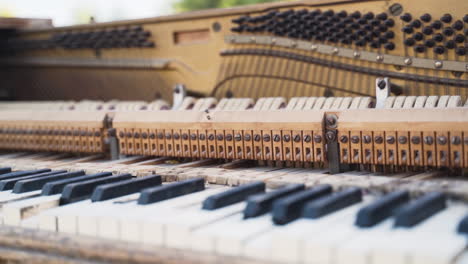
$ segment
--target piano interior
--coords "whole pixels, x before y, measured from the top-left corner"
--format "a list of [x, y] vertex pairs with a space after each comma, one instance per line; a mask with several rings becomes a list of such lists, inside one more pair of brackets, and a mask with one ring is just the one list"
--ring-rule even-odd
[[0, 18], [0, 263], [182, 263], [457, 264], [468, 263], [467, 239], [468, 231], [468, 1], [458, 0], [368, 0], [304, 0], [200, 11], [153, 18], [52, 28], [50, 20]]

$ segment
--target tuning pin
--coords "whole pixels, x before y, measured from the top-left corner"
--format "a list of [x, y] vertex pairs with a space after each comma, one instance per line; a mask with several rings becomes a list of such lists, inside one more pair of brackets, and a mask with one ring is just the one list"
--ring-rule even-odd
[[444, 36], [442, 34], [438, 33], [433, 36], [433, 40], [437, 42], [442, 42], [444, 40]]
[[438, 46], [434, 47], [433, 51], [437, 54], [444, 54], [445, 52], [445, 48], [441, 46]]
[[466, 55], [466, 47], [457, 47], [456, 51], [455, 51], [457, 55], [462, 56]]
[[454, 34], [454, 30], [450, 27], [447, 27], [443, 29], [442, 33], [447, 36], [452, 36]]
[[355, 12], [351, 14], [351, 18], [352, 17], [355, 19], [359, 19], [361, 17], [361, 13], [359, 11], [355, 11]]
[[446, 23], [450, 23], [452, 20], [452, 16], [449, 14], [445, 14], [439, 19], [443, 22]]
[[459, 34], [454, 37], [454, 41], [458, 43], [464, 43], [466, 39], [466, 37], [464, 35], [460, 34]]
[[431, 48], [435, 46], [435, 41], [431, 39], [429, 39], [425, 41], [424, 44], [426, 47]]
[[403, 32], [407, 34], [412, 34], [414, 31], [412, 27], [410, 26], [404, 26], [402, 29]]
[[422, 45], [418, 45], [414, 47], [414, 51], [418, 53], [422, 53], [426, 51], [426, 47]]
[[384, 37], [388, 39], [392, 39], [396, 36], [395, 35], [393, 31], [389, 31], [385, 33], [384, 36]]
[[376, 18], [383, 21], [387, 19], [388, 17], [389, 16], [385, 13], [381, 13], [377, 15]]
[[422, 29], [422, 33], [426, 35], [430, 35], [434, 32], [433, 31], [432, 27], [428, 26], [427, 26]]
[[456, 45], [455, 41], [451, 40], [449, 40], [445, 42], [445, 47], [448, 49], [453, 49], [457, 46]]
[[388, 27], [392, 27], [396, 24], [395, 23], [393, 19], [389, 19], [385, 20], [384, 24]]
[[395, 48], [395, 44], [391, 42], [389, 42], [385, 44], [384, 47], [386, 50], [394, 50]]
[[413, 19], [412, 18], [411, 14], [407, 13], [406, 13], [401, 16], [400, 17], [401, 20], [405, 22], [409, 22]]
[[462, 30], [464, 26], [463, 22], [460, 20], [458, 20], [452, 24], [452, 28], [458, 31]]
[[421, 20], [415, 20], [411, 22], [410, 25], [411, 26], [414, 28], [420, 28], [422, 24], [420, 21]]
[[423, 14], [420, 18], [423, 22], [427, 22], [426, 23], [431, 21], [432, 18], [430, 14], [426, 13], [427, 14]]
[[409, 46], [413, 46], [415, 44], [415, 40], [413, 38], [409, 38], [404, 40], [404, 45]]

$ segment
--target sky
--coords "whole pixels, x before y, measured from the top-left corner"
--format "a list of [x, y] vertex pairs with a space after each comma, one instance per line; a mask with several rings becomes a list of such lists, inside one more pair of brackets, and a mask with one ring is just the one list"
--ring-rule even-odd
[[65, 26], [80, 23], [87, 23], [92, 15], [97, 22], [106, 22], [115, 20], [145, 18], [169, 14], [173, 12], [172, 5], [177, 0], [0, 0], [0, 16], [26, 17], [29, 18], [52, 18], [55, 26]]

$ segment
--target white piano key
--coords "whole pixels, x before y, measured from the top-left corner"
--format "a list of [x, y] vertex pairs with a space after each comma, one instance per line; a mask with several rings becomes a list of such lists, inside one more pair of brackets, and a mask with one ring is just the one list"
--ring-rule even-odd
[[375, 243], [372, 250], [371, 257], [374, 263], [417, 264], [429, 264], [450, 263], [466, 246], [466, 238], [456, 233], [456, 227], [458, 223], [466, 213], [466, 207], [460, 206], [450, 206], [450, 207], [426, 220], [413, 228], [395, 228], [386, 234], [386, 239]]
[[[100, 236], [107, 238], [121, 239], [126, 241], [141, 242], [152, 244], [158, 244], [162, 243], [162, 228], [161, 224], [164, 223], [164, 219], [168, 219], [165, 221], [171, 221], [169, 215], [173, 210], [175, 214], [180, 214], [180, 209], [186, 209], [187, 207], [194, 206], [200, 209], [202, 201], [209, 196], [222, 191], [227, 188], [218, 188], [214, 189], [209, 189], [147, 205], [139, 205], [135, 202], [125, 204], [125, 210], [115, 210], [107, 215], [104, 215], [98, 219], [100, 228]], [[156, 221], [158, 219], [161, 221]]]
[[241, 202], [215, 210], [202, 210], [201, 207], [183, 212], [176, 218], [165, 225], [166, 237], [165, 245], [169, 247], [182, 248], [186, 248], [190, 247], [190, 236], [193, 231], [204, 226], [241, 212], [245, 207], [245, 202]]
[[5, 204], [3, 207], [3, 213], [4, 225], [19, 226], [22, 220], [26, 218], [31, 217], [45, 210], [59, 206], [60, 194], [56, 195], [46, 196], [40, 196], [18, 201]]
[[0, 196], [0, 209], [6, 204], [8, 203], [17, 201], [33, 197], [39, 196], [41, 192], [41, 190], [36, 190], [38, 191], [34, 191], [22, 193], [14, 193], [10, 191], [6, 192], [2, 192], [2, 196]]
[[[314, 256], [320, 254], [324, 255], [323, 259], [327, 259], [330, 253], [330, 249], [334, 243], [329, 244], [328, 247], [323, 247], [319, 253], [315, 248], [316, 243], [321, 244], [323, 236], [328, 238], [330, 231], [335, 230], [340, 227], [343, 230], [335, 236], [333, 241], [337, 239], [339, 235], [345, 235], [345, 233], [352, 226], [356, 212], [366, 203], [359, 203], [323, 217], [316, 219], [311, 219], [301, 218], [283, 227], [273, 230], [272, 235], [272, 260], [276, 259], [285, 263], [299, 263], [316, 261], [316, 258], [306, 259], [310, 256]], [[318, 261], [316, 263], [323, 263]]]

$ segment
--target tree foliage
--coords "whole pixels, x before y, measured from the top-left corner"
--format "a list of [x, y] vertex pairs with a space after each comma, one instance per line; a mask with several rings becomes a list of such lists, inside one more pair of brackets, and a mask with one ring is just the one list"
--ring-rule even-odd
[[181, 0], [176, 3], [176, 9], [179, 11], [188, 11], [205, 9], [216, 8], [222, 8], [243, 5], [260, 3], [271, 2], [275, 2], [279, 0]]

